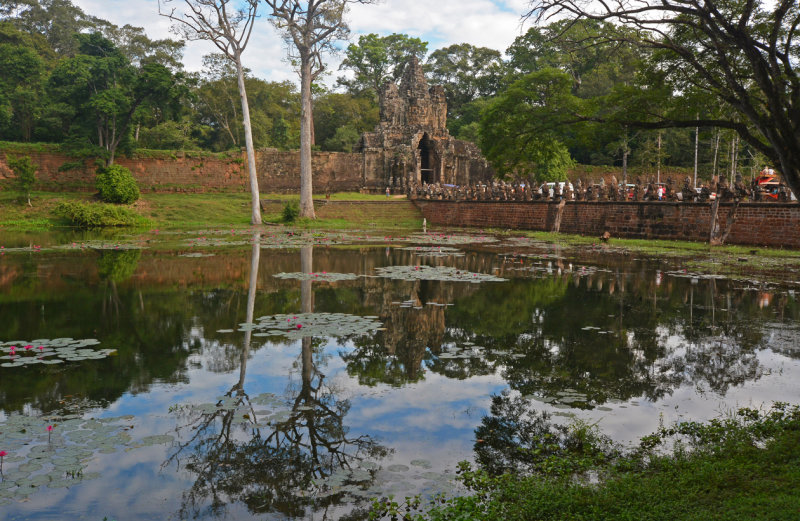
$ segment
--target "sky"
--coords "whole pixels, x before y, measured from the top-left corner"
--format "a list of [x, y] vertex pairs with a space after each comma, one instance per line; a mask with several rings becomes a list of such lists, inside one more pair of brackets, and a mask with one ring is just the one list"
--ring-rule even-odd
[[[530, 27], [529, 23], [523, 26], [520, 18], [530, 0], [439, 0], [435, 1], [381, 0], [377, 4], [369, 5], [353, 4], [347, 17], [351, 30], [351, 41], [357, 42], [359, 35], [374, 33], [384, 36], [393, 33], [406, 34], [429, 42], [428, 52], [456, 43], [468, 43], [476, 46], [493, 48], [502, 52], [521, 34]], [[144, 28], [151, 39], [178, 38], [170, 30], [170, 21], [158, 15], [158, 0], [71, 0], [88, 14], [110, 21], [119, 26], [127, 24]], [[261, 19], [257, 21], [252, 38], [243, 56], [244, 65], [252, 70], [252, 75], [271, 81], [291, 81], [297, 83], [297, 75], [286, 62], [286, 48], [280, 36], [267, 20], [264, 8]], [[184, 54], [184, 65], [188, 71], [200, 71], [202, 56], [216, 50], [211, 43], [204, 42], [188, 42]], [[341, 57], [327, 57], [328, 68], [332, 73], [324, 81], [332, 86], [337, 78], [345, 73], [337, 70]], [[183, 4], [181, 0], [175, 0], [168, 5], [180, 9]]]

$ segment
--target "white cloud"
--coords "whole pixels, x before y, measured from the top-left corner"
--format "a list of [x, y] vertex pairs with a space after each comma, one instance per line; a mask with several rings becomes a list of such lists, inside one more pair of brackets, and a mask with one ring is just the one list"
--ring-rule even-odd
[[[468, 43], [504, 51], [528, 26], [522, 27], [520, 17], [528, 4], [528, 0], [440, 0], [434, 4], [426, 2], [409, 2], [405, 0], [384, 0], [377, 4], [368, 5], [354, 4], [348, 16], [353, 40], [364, 34], [377, 33], [382, 35], [400, 33], [418, 37], [429, 42], [429, 51], [456, 43]], [[151, 39], [176, 38], [170, 31], [170, 21], [158, 15], [158, 2], [154, 0], [71, 0], [88, 14], [104, 19], [121, 26], [127, 24], [143, 27]], [[297, 75], [286, 62], [286, 50], [282, 40], [273, 27], [269, 24], [264, 10], [255, 28], [254, 34], [244, 56], [245, 66], [251, 69], [255, 75], [272, 81], [297, 80]], [[187, 70], [200, 71], [202, 56], [216, 50], [209, 42], [187, 42], [184, 61]], [[327, 81], [332, 84], [335, 78], [341, 74], [337, 71], [341, 58], [331, 57], [328, 62], [331, 73]], [[176, 1], [172, 5], [180, 9], [182, 2]]]

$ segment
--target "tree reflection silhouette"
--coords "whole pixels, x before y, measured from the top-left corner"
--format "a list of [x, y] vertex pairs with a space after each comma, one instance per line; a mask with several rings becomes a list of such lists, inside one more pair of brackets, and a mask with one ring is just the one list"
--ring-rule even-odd
[[[300, 386], [290, 390], [281, 402], [287, 409], [279, 419], [266, 426], [245, 390], [246, 370], [250, 347], [250, 331], [246, 332], [241, 354], [238, 381], [218, 404], [219, 409], [212, 412], [192, 412], [191, 408], [181, 410], [189, 416], [181, 429], [193, 431], [192, 438], [176, 446], [165, 465], [173, 462], [196, 475], [195, 483], [184, 494], [180, 516], [221, 515], [230, 503], [241, 502], [252, 513], [276, 512], [289, 517], [302, 517], [308, 509], [325, 509], [340, 502], [344, 493], [326, 494], [324, 498], [315, 498], [314, 492], [321, 481], [342, 469], [349, 469], [362, 460], [384, 457], [389, 451], [367, 435], [351, 436], [343, 421], [350, 408], [350, 402], [337, 396], [336, 390], [327, 384], [315, 356], [318, 352], [319, 342], [310, 337], [302, 337], [299, 361]], [[254, 239], [247, 321], [251, 324], [256, 278], [252, 274], [258, 272], [259, 242]], [[313, 313], [314, 299], [311, 279], [301, 282], [301, 304], [303, 313]], [[312, 248], [301, 249], [301, 265], [304, 273], [312, 273]]]

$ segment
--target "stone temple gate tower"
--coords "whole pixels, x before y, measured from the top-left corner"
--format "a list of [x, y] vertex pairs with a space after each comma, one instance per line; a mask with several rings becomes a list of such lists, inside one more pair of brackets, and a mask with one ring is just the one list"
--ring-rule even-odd
[[434, 183], [464, 185], [480, 182], [488, 182], [494, 177], [494, 171], [483, 157], [475, 144], [452, 138], [446, 127], [447, 105], [443, 86], [429, 87], [417, 58], [412, 58], [407, 64], [399, 86], [392, 82], [386, 82], [380, 93], [380, 121], [374, 132], [363, 134], [354, 151], [363, 154], [364, 187], [374, 190], [382, 190], [386, 187], [403, 188], [411, 184]]

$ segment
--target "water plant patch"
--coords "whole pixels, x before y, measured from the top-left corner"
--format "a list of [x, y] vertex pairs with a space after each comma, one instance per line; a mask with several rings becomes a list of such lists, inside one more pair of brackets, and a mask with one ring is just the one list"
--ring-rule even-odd
[[472, 283], [493, 282], [505, 282], [507, 279], [502, 278], [491, 275], [471, 272], [453, 267], [441, 266], [434, 267], [425, 265], [419, 266], [395, 266], [376, 268], [377, 276], [398, 280], [414, 281], [419, 280], [432, 280], [454, 282], [468, 282]]
[[308, 280], [324, 282], [328, 282], [349, 281], [358, 279], [359, 275], [348, 273], [331, 273], [324, 271], [320, 272], [302, 273], [299, 272], [291, 273], [280, 273], [273, 275], [276, 278], [287, 280], [289, 279], [302, 280]]
[[0, 506], [9, 504], [13, 501], [26, 501], [44, 487], [51, 489], [69, 488], [82, 482], [102, 477], [98, 472], [86, 472], [87, 467], [96, 454], [111, 454], [140, 447], [171, 442], [172, 436], [151, 436], [135, 441], [130, 432], [134, 427], [135, 416], [127, 416], [104, 418], [86, 418], [77, 413], [53, 414], [41, 416], [11, 413], [0, 424], [0, 447], [4, 453], [2, 475], [0, 479]]
[[280, 314], [258, 318], [254, 323], [243, 323], [239, 325], [239, 331], [257, 331], [254, 336], [266, 337], [271, 336], [282, 336], [292, 339], [315, 336], [320, 337], [340, 337], [354, 335], [361, 335], [376, 331], [383, 326], [376, 316], [368, 316], [364, 317], [339, 313], [301, 313], [296, 315]]
[[31, 341], [11, 341], [0, 344], [0, 368], [16, 368], [38, 364], [45, 365], [55, 365], [67, 362], [78, 362], [86, 360], [98, 360], [106, 358], [116, 353], [116, 349], [95, 349], [91, 347], [101, 344], [97, 339], [85, 339], [77, 340], [70, 338], [59, 338], [55, 339], [38, 339]]

